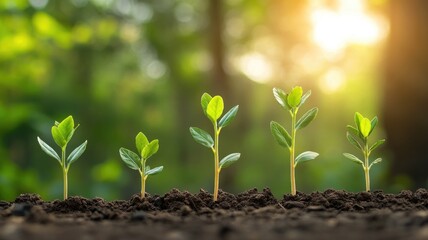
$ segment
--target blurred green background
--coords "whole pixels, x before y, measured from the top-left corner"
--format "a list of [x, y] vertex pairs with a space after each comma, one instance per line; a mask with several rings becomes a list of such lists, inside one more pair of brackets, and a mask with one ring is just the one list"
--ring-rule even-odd
[[[118, 151], [121, 146], [134, 149], [134, 136], [141, 130], [151, 139], [159, 138], [160, 150], [148, 163], [153, 166], [164, 165], [164, 173], [148, 178], [147, 191], [152, 194], [163, 194], [173, 188], [195, 192], [202, 188], [212, 192], [213, 176], [212, 152], [193, 141], [188, 130], [191, 125], [211, 131], [211, 126], [200, 108], [200, 97], [203, 92], [223, 95], [227, 109], [239, 103], [240, 110], [234, 122], [222, 131], [220, 153], [242, 152], [240, 161], [221, 173], [220, 188], [235, 193], [254, 188], [270, 187], [277, 197], [289, 192], [288, 152], [275, 143], [269, 131], [269, 121], [275, 120], [289, 127], [289, 115], [273, 100], [272, 87], [279, 87], [288, 90], [295, 84], [313, 92], [304, 110], [317, 105], [320, 110], [317, 120], [298, 134], [297, 151], [313, 150], [321, 154], [316, 161], [299, 166], [297, 170], [297, 189], [305, 192], [322, 191], [328, 188], [363, 191], [364, 183], [362, 168], [341, 156], [346, 151], [358, 154], [346, 140], [345, 125], [353, 123], [353, 115], [356, 110], [371, 118], [377, 114], [381, 121], [372, 138], [390, 137], [384, 130], [383, 99], [384, 93], [384, 63], [390, 29], [389, 1], [339, 0], [324, 1], [242, 0], [146, 0], [76, 0], [66, 1], [44, 0], [0, 0], [0, 199], [11, 200], [24, 191], [38, 193], [45, 199], [62, 198], [62, 173], [57, 162], [42, 152], [36, 140], [37, 135], [55, 147], [49, 130], [53, 123], [71, 115], [81, 124], [69, 146], [71, 150], [87, 138], [89, 144], [86, 152], [71, 168], [69, 175], [69, 194], [109, 199], [127, 199], [139, 190], [139, 174], [127, 168], [120, 159]], [[395, 192], [405, 188], [419, 187], [409, 174], [391, 174], [394, 152], [385, 146], [372, 157], [382, 156], [385, 160], [371, 170], [372, 188]]]

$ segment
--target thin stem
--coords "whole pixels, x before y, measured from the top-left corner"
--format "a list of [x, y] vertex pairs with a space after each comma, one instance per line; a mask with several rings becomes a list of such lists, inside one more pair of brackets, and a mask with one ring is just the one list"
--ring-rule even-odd
[[296, 121], [297, 109], [291, 113], [292, 118], [291, 135], [290, 157], [290, 171], [291, 189], [291, 193], [292, 195], [296, 195], [296, 191], [295, 172], [295, 164], [294, 166], [295, 158], [295, 147], [296, 129], [295, 130]]
[[219, 133], [217, 125], [215, 122], [214, 127], [215, 141], [214, 146], [215, 150], [214, 148], [214, 196], [213, 201], [217, 201], [218, 197], [219, 181], [219, 138]]
[[145, 183], [146, 179], [145, 172], [145, 162], [143, 158], [141, 159], [142, 169], [140, 172], [141, 178], [141, 189], [140, 196], [141, 194], [141, 199], [144, 199], [145, 197]]
[[66, 161], [65, 157], [66, 153], [66, 147], [62, 148], [62, 153], [61, 158], [62, 162], [63, 176], [63, 197], [65, 201], [68, 197], [68, 168], [66, 166]]
[[364, 151], [364, 160], [365, 160], [364, 164], [365, 182], [366, 186], [366, 190], [367, 192], [370, 191], [370, 185], [369, 164], [369, 150], [367, 140], [364, 141], [365, 146]]

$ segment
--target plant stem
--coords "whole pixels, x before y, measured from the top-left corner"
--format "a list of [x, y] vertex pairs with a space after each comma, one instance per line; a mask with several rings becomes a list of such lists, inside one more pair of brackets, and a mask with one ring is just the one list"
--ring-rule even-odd
[[143, 158], [141, 159], [142, 167], [142, 171], [140, 171], [141, 179], [141, 199], [144, 199], [145, 197], [145, 183], [146, 179], [145, 172], [145, 162]]
[[296, 191], [295, 172], [295, 164], [294, 166], [295, 158], [295, 144], [296, 130], [295, 128], [296, 122], [297, 108], [296, 110], [292, 112], [291, 116], [292, 116], [291, 136], [290, 156], [290, 171], [291, 189], [291, 193], [292, 195], [296, 195]]
[[65, 157], [66, 153], [66, 147], [62, 148], [62, 156], [61, 156], [63, 172], [63, 197], [65, 201], [68, 197], [68, 170], [66, 166], [66, 161]]
[[217, 201], [218, 197], [219, 181], [219, 138], [219, 132], [217, 127], [217, 123], [215, 123], [214, 126], [215, 141], [214, 146], [215, 150], [214, 148], [214, 191], [213, 195], [214, 195], [213, 201]]
[[366, 187], [366, 191], [369, 192], [370, 190], [370, 183], [369, 166], [369, 151], [367, 141], [366, 139], [364, 142], [365, 143], [364, 156], [364, 161], [365, 159], [364, 165], [365, 181]]

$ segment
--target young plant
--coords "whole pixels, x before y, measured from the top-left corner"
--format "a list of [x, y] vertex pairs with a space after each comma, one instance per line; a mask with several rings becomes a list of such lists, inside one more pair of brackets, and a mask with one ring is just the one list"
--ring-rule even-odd
[[291, 191], [292, 196], [296, 194], [295, 171], [296, 166], [300, 163], [315, 159], [319, 154], [315, 152], [309, 151], [304, 152], [295, 157], [296, 135], [297, 131], [307, 126], [316, 116], [318, 112], [318, 108], [313, 108], [308, 111], [297, 121], [297, 114], [299, 109], [311, 95], [311, 91], [306, 92], [302, 97], [303, 92], [301, 87], [297, 86], [292, 89], [290, 93], [285, 93], [282, 89], [274, 88], [273, 91], [274, 97], [281, 106], [291, 114], [291, 136], [284, 127], [275, 121], [271, 121], [270, 125], [271, 133], [279, 144], [289, 150], [290, 158], [290, 169]]
[[87, 141], [86, 141], [72, 151], [68, 157], [66, 157], [66, 149], [68, 144], [79, 125], [75, 126], [73, 117], [69, 116], [60, 123], [55, 121], [55, 123], [51, 130], [52, 135], [55, 142], [61, 149], [61, 158], [54, 149], [47, 144], [38, 137], [36, 137], [43, 151], [53, 158], [58, 160], [63, 172], [63, 194], [64, 200], [68, 198], [68, 172], [70, 167], [72, 163], [78, 159], [83, 153], [86, 149]]
[[159, 143], [158, 139], [152, 140], [154, 141], [149, 142], [148, 138], [140, 131], [135, 138], [136, 145], [137, 151], [138, 149], [138, 154], [132, 151], [122, 147], [119, 151], [121, 158], [128, 167], [134, 170], [138, 170], [140, 174], [141, 178], [141, 198], [145, 198], [145, 183], [148, 177], [148, 176], [157, 174], [163, 170], [163, 166], [161, 166], [151, 169], [150, 166], [146, 165], [146, 161], [159, 150]]
[[217, 96], [211, 97], [208, 93], [204, 93], [201, 98], [201, 105], [204, 113], [211, 122], [212, 122], [214, 130], [214, 141], [210, 134], [199, 128], [195, 127], [190, 127], [190, 132], [195, 141], [206, 147], [210, 148], [214, 155], [214, 196], [213, 200], [217, 201], [218, 197], [219, 181], [219, 176], [222, 169], [227, 167], [237, 161], [240, 157], [240, 153], [234, 153], [230, 154], [225, 157], [220, 161], [219, 158], [219, 136], [222, 129], [228, 125], [235, 117], [238, 111], [239, 107], [238, 105], [232, 108], [221, 118], [224, 108], [224, 104], [223, 100], [221, 96]]
[[369, 146], [368, 138], [376, 126], [378, 122], [377, 116], [370, 120], [362, 115], [356, 111], [354, 118], [355, 123], [355, 127], [348, 125], [346, 135], [349, 142], [354, 146], [361, 151], [363, 155], [364, 161], [361, 160], [353, 154], [347, 153], [342, 154], [347, 158], [356, 163], [361, 165], [364, 171], [365, 177], [366, 191], [370, 191], [370, 177], [369, 172], [372, 166], [382, 161], [382, 159], [378, 158], [371, 162], [370, 162], [369, 158], [373, 150], [385, 143], [385, 139], [377, 140], [373, 145]]

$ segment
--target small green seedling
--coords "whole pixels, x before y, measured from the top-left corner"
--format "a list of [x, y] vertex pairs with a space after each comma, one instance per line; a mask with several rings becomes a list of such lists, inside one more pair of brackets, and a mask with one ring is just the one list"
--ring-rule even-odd
[[295, 159], [295, 152], [296, 134], [297, 130], [304, 128], [315, 118], [318, 112], [318, 108], [313, 108], [308, 111], [297, 121], [297, 114], [299, 109], [311, 95], [311, 91], [306, 92], [302, 97], [303, 91], [301, 87], [297, 86], [292, 89], [290, 93], [285, 93], [282, 89], [274, 88], [273, 91], [274, 97], [281, 106], [291, 114], [291, 136], [284, 127], [275, 121], [271, 121], [270, 125], [271, 133], [279, 144], [283, 147], [288, 148], [290, 155], [290, 169], [291, 191], [292, 196], [296, 194], [295, 171], [296, 166], [300, 163], [315, 159], [320, 154], [310, 151], [306, 151], [300, 154]]
[[211, 97], [208, 93], [204, 93], [201, 98], [201, 102], [202, 108], [204, 113], [212, 123], [214, 128], [214, 141], [210, 134], [199, 128], [194, 127], [190, 127], [190, 132], [195, 141], [206, 147], [211, 148], [214, 155], [214, 196], [213, 200], [217, 201], [218, 197], [219, 181], [219, 175], [221, 170], [229, 166], [235, 162], [240, 158], [240, 153], [234, 153], [230, 154], [225, 157], [220, 161], [219, 158], [219, 136], [222, 129], [228, 125], [235, 117], [238, 111], [239, 107], [238, 105], [232, 108], [221, 118], [224, 108], [224, 104], [223, 100], [221, 96], [217, 96]]
[[355, 127], [348, 125], [347, 128], [347, 134], [346, 134], [348, 141], [362, 152], [364, 158], [364, 162], [354, 155], [349, 153], [342, 154], [347, 158], [356, 163], [362, 165], [365, 175], [366, 191], [370, 191], [370, 177], [369, 172], [372, 166], [382, 161], [382, 159], [378, 158], [371, 162], [370, 163], [369, 158], [373, 150], [385, 143], [385, 139], [378, 140], [371, 146], [369, 147], [368, 138], [376, 126], [378, 122], [377, 116], [370, 120], [362, 115], [356, 111], [354, 118], [355, 123]]
[[154, 141], [149, 142], [148, 138], [140, 131], [135, 138], [136, 142], [136, 147], [139, 154], [127, 149], [122, 147], [119, 151], [121, 158], [129, 168], [139, 171], [141, 178], [141, 198], [145, 198], [145, 183], [148, 177], [148, 176], [157, 174], [163, 170], [163, 166], [161, 166], [151, 169], [150, 166], [146, 165], [146, 161], [159, 150], [159, 143], [158, 139], [152, 140]]
[[43, 151], [58, 161], [63, 171], [63, 188], [64, 193], [63, 194], [64, 200], [68, 198], [68, 179], [67, 175], [71, 164], [79, 158], [83, 153], [86, 149], [87, 141], [86, 141], [72, 151], [68, 157], [66, 157], [66, 149], [68, 144], [79, 125], [75, 126], [73, 117], [69, 116], [60, 123], [55, 121], [55, 123], [51, 130], [52, 135], [55, 142], [61, 149], [61, 159], [55, 150], [43, 141], [38, 137], [36, 137]]

